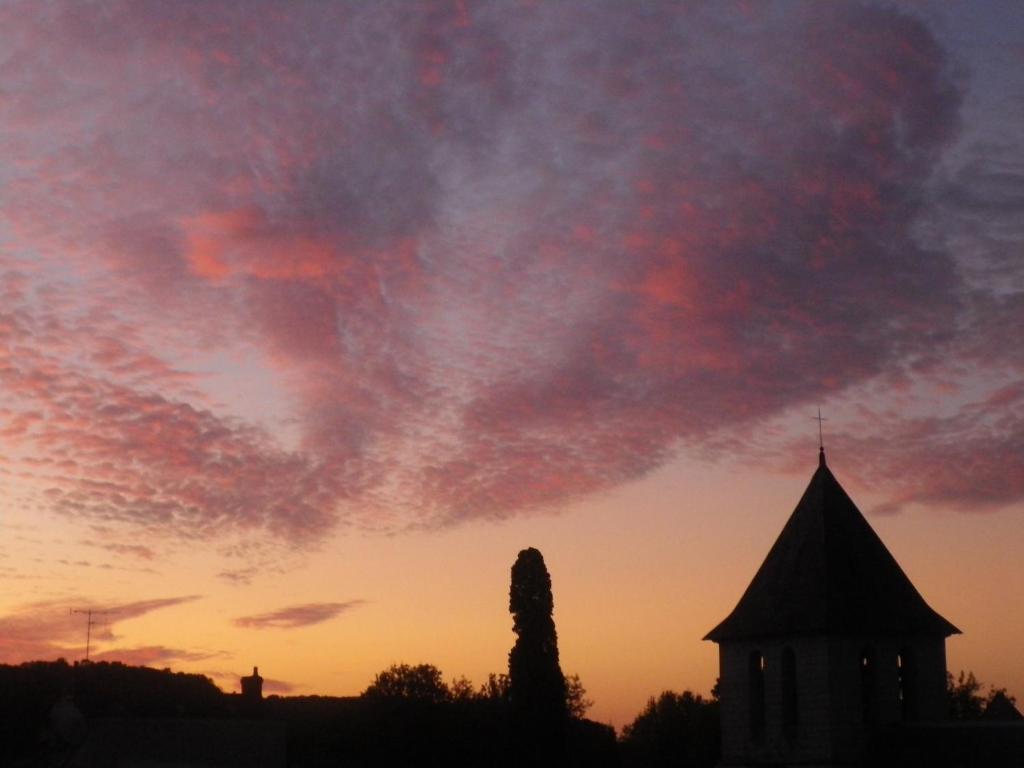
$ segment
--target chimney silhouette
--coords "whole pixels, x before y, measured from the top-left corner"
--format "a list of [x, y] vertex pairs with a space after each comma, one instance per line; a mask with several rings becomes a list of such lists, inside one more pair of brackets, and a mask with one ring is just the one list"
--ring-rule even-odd
[[240, 678], [240, 682], [242, 691], [242, 703], [245, 710], [251, 713], [255, 713], [261, 708], [262, 700], [262, 691], [263, 679], [258, 672], [258, 667], [254, 666], [252, 675], [247, 677], [244, 676]]

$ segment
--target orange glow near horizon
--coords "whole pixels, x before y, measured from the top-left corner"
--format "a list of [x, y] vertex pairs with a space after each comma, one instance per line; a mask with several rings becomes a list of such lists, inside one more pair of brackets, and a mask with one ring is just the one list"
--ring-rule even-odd
[[[590, 717], [622, 728], [660, 691], [689, 689], [707, 695], [717, 675], [717, 646], [700, 638], [733, 608], [802, 493], [806, 478], [759, 473], [740, 466], [717, 467], [680, 460], [645, 481], [567, 509], [560, 515], [464, 525], [449, 530], [398, 537], [339, 534], [294, 572], [257, 574], [249, 591], [214, 584], [210, 578], [217, 559], [183, 549], [153, 565], [159, 573], [143, 575], [88, 570], [87, 592], [102, 606], [104, 594], [122, 602], [143, 595], [197, 594], [200, 598], [126, 620], [110, 617], [117, 641], [95, 641], [92, 654], [101, 659], [110, 648], [190, 648], [199, 658], [171, 662], [171, 668], [210, 675], [224, 690], [237, 690], [237, 678], [257, 665], [269, 682], [267, 693], [357, 696], [386, 666], [400, 662], [436, 664], [449, 680], [464, 675], [479, 686], [490, 672], [505, 672], [513, 638], [507, 606], [509, 570], [519, 548], [536, 545], [543, 553], [552, 577], [563, 671], [580, 676], [594, 704]], [[928, 602], [965, 632], [946, 643], [950, 670], [971, 669], [984, 683], [1024, 691], [1024, 668], [1012, 650], [1024, 633], [1024, 621], [1010, 613], [995, 619], [981, 596], [1016, 573], [1016, 529], [1010, 516], [987, 517], [983, 526], [967, 515], [926, 515], [922, 513], [868, 518]], [[233, 619], [303, 602], [357, 600], [366, 602], [322, 623], [294, 629], [247, 629], [233, 625]], [[74, 567], [54, 565], [52, 577], [65, 595], [83, 594], [83, 582], [71, 577]], [[25, 600], [9, 593], [0, 613], [14, 613]], [[979, 550], [986, 556], [960, 572], [951, 565], [968, 560]], [[67, 658], [82, 647], [69, 641]]]

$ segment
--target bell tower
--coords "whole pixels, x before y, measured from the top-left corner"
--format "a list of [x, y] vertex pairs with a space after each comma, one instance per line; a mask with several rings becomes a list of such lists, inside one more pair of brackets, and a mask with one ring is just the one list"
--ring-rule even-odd
[[960, 631], [928, 606], [826, 465], [824, 450], [820, 449], [818, 466], [797, 506], [734, 610], [704, 638], [719, 644], [723, 766], [789, 765], [840, 766], [857, 764], [876, 728], [902, 722], [934, 722], [945, 718], [945, 638]]

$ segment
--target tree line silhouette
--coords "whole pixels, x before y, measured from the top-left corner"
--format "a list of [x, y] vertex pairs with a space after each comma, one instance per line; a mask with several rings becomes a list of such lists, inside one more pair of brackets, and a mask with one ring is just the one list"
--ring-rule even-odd
[[[487, 681], [476, 688], [472, 681], [462, 675], [445, 684], [442, 671], [432, 664], [411, 665], [402, 663], [392, 665], [376, 675], [374, 680], [362, 695], [374, 698], [397, 698], [426, 701], [436, 703], [451, 702], [484, 701], [506, 703], [510, 700], [510, 677], [506, 674], [489, 673]], [[565, 676], [565, 705], [570, 717], [583, 718], [594, 702], [586, 698], [586, 691], [578, 674]]]

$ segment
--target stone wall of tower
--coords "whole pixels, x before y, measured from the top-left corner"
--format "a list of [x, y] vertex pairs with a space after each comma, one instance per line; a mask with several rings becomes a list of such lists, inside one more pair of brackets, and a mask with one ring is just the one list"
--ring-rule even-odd
[[[863, 755], [874, 728], [910, 720], [921, 722], [940, 721], [945, 715], [945, 657], [944, 638], [798, 637], [789, 639], [724, 642], [720, 644], [720, 686], [723, 765], [744, 766], [788, 764], [847, 765], [856, 764]], [[788, 732], [784, 726], [782, 656], [788, 647], [794, 654], [798, 717], [796, 729]], [[751, 655], [757, 653], [764, 657], [764, 731], [757, 735], [752, 732]], [[913, 660], [914, 676], [902, 682], [916, 706], [911, 716], [901, 703], [901, 681], [898, 660], [901, 655]], [[870, 685], [866, 684], [861, 664], [867, 651], [874, 666]], [[874, 723], [865, 721], [869, 714]]]
[[948, 706], [946, 693], [947, 673], [945, 646], [945, 638], [932, 638], [917, 638], [914, 643], [921, 655], [921, 675], [918, 681], [918, 693], [921, 703], [919, 720], [923, 722], [942, 722], [948, 718]]
[[719, 643], [719, 680], [720, 721], [722, 750], [722, 764], [726, 766], [743, 764], [747, 751], [749, 713], [749, 703], [747, 699], [747, 655], [751, 646], [746, 643], [734, 642]]
[[[946, 717], [945, 685], [946, 681], [945, 640], [941, 637], [864, 637], [836, 637], [829, 641], [831, 692], [830, 708], [836, 760], [849, 763], [860, 758], [874, 728], [906, 722], [940, 722]], [[866, 651], [870, 654], [875, 668], [871, 690], [867, 690], [861, 668]], [[901, 679], [900, 657], [912, 661], [913, 676]], [[908, 695], [915, 704], [909, 709], [901, 700]], [[865, 719], [869, 708], [873, 715], [873, 724]]]
[[[830, 764], [834, 750], [830, 706], [829, 673], [831, 665], [828, 641], [822, 638], [795, 638], [786, 640], [725, 642], [720, 644], [720, 687], [723, 766], [776, 765], [789, 762]], [[765, 657], [764, 690], [765, 714], [763, 734], [757, 737], [751, 731], [750, 658], [755, 652]], [[795, 658], [795, 677], [798, 718], [796, 731], [788, 734], [784, 724], [782, 656], [787, 647], [792, 650]]]

